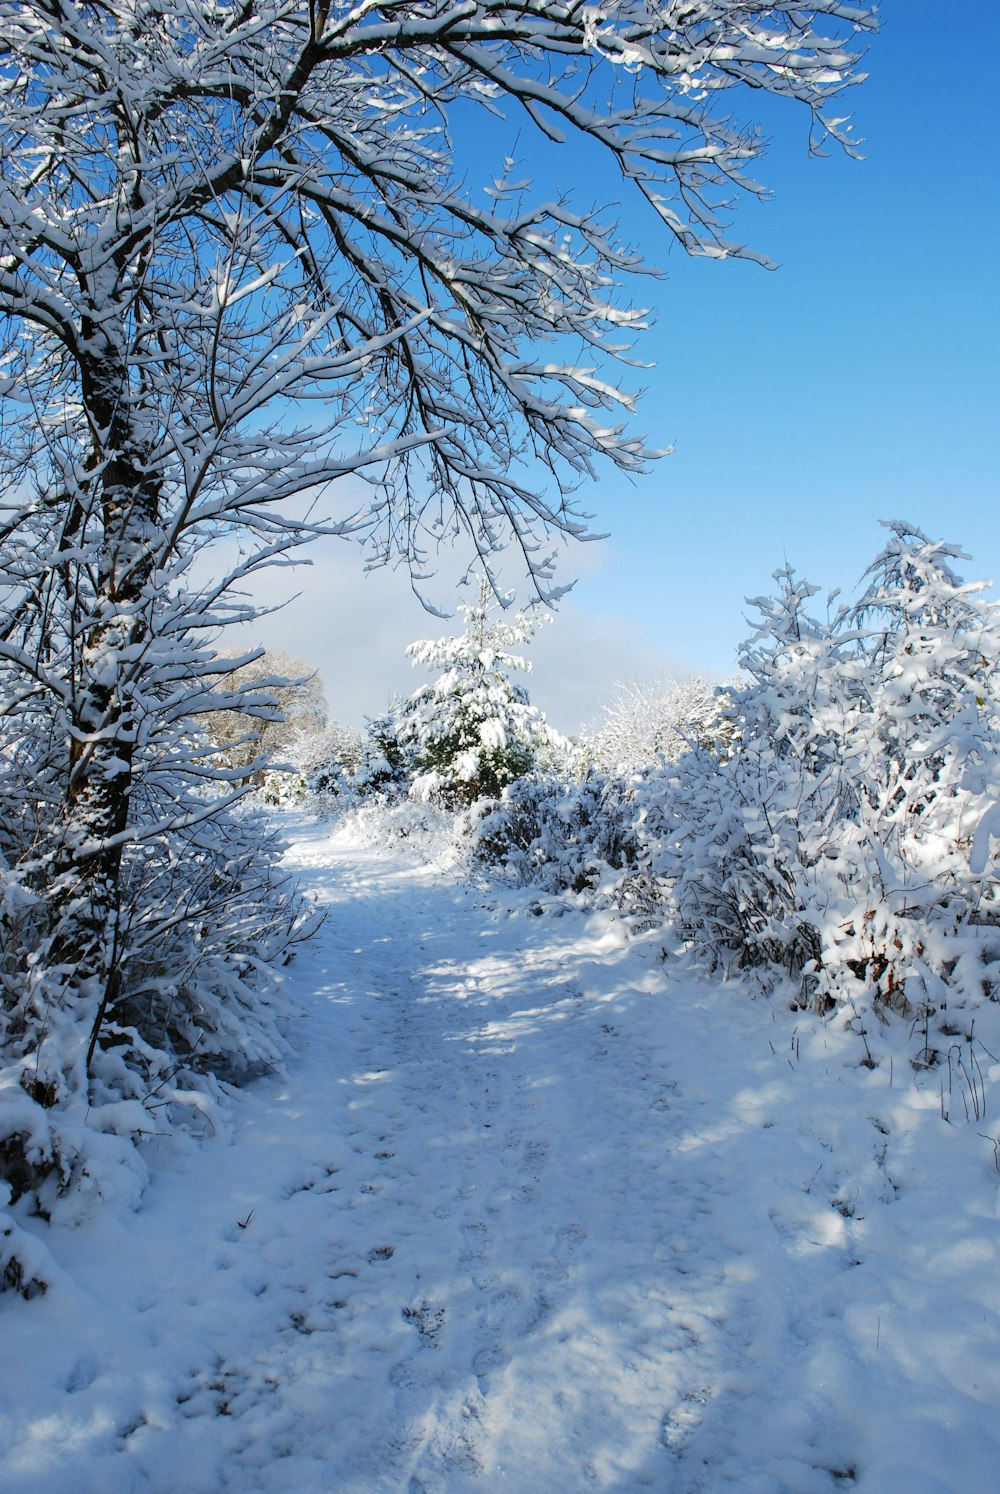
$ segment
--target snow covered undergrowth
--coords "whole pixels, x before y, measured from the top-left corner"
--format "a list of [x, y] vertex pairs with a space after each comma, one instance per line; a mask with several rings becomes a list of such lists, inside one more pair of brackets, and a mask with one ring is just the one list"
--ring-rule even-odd
[[332, 1494], [616, 1490], [917, 1494], [994, 1489], [1000, 1461], [998, 1184], [991, 1143], [979, 1136], [1000, 1129], [1000, 1064], [984, 1072], [986, 1116], [970, 1125], [941, 1120], [940, 1073], [913, 1074], [906, 1025], [899, 1023], [896, 1061], [865, 1069], [857, 1036], [691, 972], [650, 933], [631, 940], [609, 914], [530, 917], [420, 865], [306, 823], [290, 858], [329, 907], [328, 922], [288, 971], [290, 993], [304, 1009], [286, 1071], [234, 1095], [230, 1134], [205, 1142], [168, 1137], [146, 1149], [151, 1179], [137, 1210], [107, 1205], [71, 1228], [17, 1218], [43, 1239], [58, 1265], [45, 1297], [0, 1296], [0, 1489], [7, 1494], [251, 1494]]

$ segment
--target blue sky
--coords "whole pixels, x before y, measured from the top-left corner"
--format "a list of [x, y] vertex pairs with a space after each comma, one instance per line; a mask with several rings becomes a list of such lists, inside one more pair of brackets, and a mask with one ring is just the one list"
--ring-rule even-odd
[[[780, 264], [773, 274], [742, 263], [716, 264], [669, 258], [669, 280], [659, 288], [660, 320], [647, 342], [657, 363], [641, 413], [641, 427], [678, 448], [630, 495], [623, 483], [606, 483], [595, 505], [598, 519], [613, 535], [603, 570], [588, 582], [590, 604], [614, 611], [643, 602], [645, 623], [696, 668], [725, 669], [744, 630], [742, 597], [761, 593], [783, 557], [821, 586], [850, 585], [880, 545], [879, 517], [908, 517], [933, 534], [960, 541], [975, 557], [967, 573], [1000, 577], [997, 452], [1000, 423], [1000, 322], [997, 285], [1000, 187], [989, 140], [996, 120], [989, 84], [946, 82], [939, 8], [921, 0], [890, 0], [883, 8], [883, 31], [871, 41], [869, 81], [849, 95], [867, 159], [809, 159], [801, 122], [787, 116], [764, 165], [773, 200], [745, 204], [738, 219], [741, 236]], [[963, 7], [965, 49], [986, 59], [1000, 51], [1000, 6]], [[970, 77], [976, 67], [965, 62], [952, 73]]]
[[[666, 249], [650, 211], [623, 207], [623, 221], [668, 276], [642, 285], [658, 316], [638, 351], [657, 366], [641, 376], [646, 389], [636, 424], [656, 446], [675, 443], [676, 451], [634, 484], [611, 471], [580, 499], [609, 540], [564, 552], [560, 572], [579, 584], [534, 647], [533, 697], [565, 731], [594, 715], [613, 682], [675, 671], [732, 672], [738, 642], [747, 634], [745, 598], [770, 590], [772, 571], [785, 560], [822, 588], [850, 587], [882, 544], [878, 518], [908, 518], [936, 537], [958, 542], [974, 556], [965, 575], [1000, 579], [1000, 352], [1000, 188], [990, 139], [996, 123], [989, 60], [1000, 54], [1000, 6], [988, 0], [962, 8], [962, 26], [944, 28], [940, 5], [926, 0], [884, 0], [881, 32], [870, 40], [869, 80], [847, 96], [866, 159], [809, 158], [806, 115], [784, 108], [765, 121], [774, 141], [757, 175], [773, 189], [769, 202], [741, 204], [733, 234], [778, 262], [774, 273], [746, 263], [693, 261]], [[355, 722], [383, 708], [388, 693], [417, 686], [402, 654], [407, 641], [442, 631], [423, 611], [398, 573], [362, 578], [357, 553], [342, 545], [317, 552], [315, 571], [297, 573], [303, 599], [267, 622], [264, 642], [291, 649], [321, 669], [334, 715]]]

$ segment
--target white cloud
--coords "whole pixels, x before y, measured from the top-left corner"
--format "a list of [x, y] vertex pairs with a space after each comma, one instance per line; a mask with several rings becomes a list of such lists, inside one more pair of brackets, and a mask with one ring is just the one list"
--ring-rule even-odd
[[[362, 553], [350, 542], [327, 541], [310, 546], [311, 564], [273, 570], [257, 578], [252, 592], [260, 605], [281, 608], [227, 637], [227, 645], [261, 645], [297, 655], [321, 672], [332, 717], [356, 726], [384, 710], [392, 694], [409, 694], [422, 679], [405, 658], [405, 646], [419, 638], [440, 636], [456, 630], [459, 620], [441, 621], [421, 607], [404, 569], [364, 572]], [[577, 589], [560, 604], [553, 622], [540, 630], [527, 651], [534, 667], [527, 683], [532, 699], [558, 729], [571, 732], [597, 717], [615, 682], [690, 673], [683, 660], [651, 639], [640, 615], [592, 611], [587, 605], [586, 575]], [[452, 609], [467, 593], [457, 585], [462, 569], [454, 555], [443, 554], [439, 572], [423, 588], [434, 603]], [[573, 547], [562, 568], [568, 576], [602, 569], [601, 545]]]

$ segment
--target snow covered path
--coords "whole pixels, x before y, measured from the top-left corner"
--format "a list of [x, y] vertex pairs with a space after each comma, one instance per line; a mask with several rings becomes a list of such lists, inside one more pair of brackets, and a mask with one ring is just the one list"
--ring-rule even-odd
[[630, 942], [608, 917], [509, 915], [443, 876], [307, 826], [292, 855], [331, 910], [325, 928], [292, 966], [290, 983], [306, 1008], [285, 1077], [263, 1079], [236, 1097], [230, 1142], [164, 1142], [150, 1157], [152, 1179], [137, 1213], [107, 1206], [78, 1228], [47, 1237], [65, 1272], [42, 1299], [0, 1298], [0, 1489], [6, 1494], [368, 1494], [541, 1494], [599, 1490], [764, 1494], [859, 1489], [871, 1494], [983, 1494], [1000, 1486], [1000, 1269], [996, 1178], [988, 1145], [937, 1118], [938, 1093], [857, 1066], [857, 1043], [748, 1000], [746, 992], [676, 974], [653, 938]]

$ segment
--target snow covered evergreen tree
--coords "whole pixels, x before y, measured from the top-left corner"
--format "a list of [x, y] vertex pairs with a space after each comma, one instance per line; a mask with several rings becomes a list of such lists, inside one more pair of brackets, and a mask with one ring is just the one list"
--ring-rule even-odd
[[352, 786], [359, 794], [384, 793], [398, 794], [408, 790], [412, 768], [411, 755], [399, 738], [399, 716], [402, 702], [392, 701], [386, 712], [368, 720], [357, 767], [352, 779]]
[[403, 703], [396, 714], [396, 737], [411, 761], [412, 793], [416, 798], [439, 797], [450, 803], [465, 803], [499, 794], [504, 787], [533, 770], [539, 749], [558, 740], [540, 712], [530, 704], [526, 690], [510, 676], [531, 671], [528, 660], [510, 651], [528, 641], [540, 622], [520, 612], [508, 617], [493, 599], [489, 583], [483, 577], [477, 602], [458, 607], [466, 622], [461, 635], [414, 643], [406, 650], [415, 665], [442, 672]]

